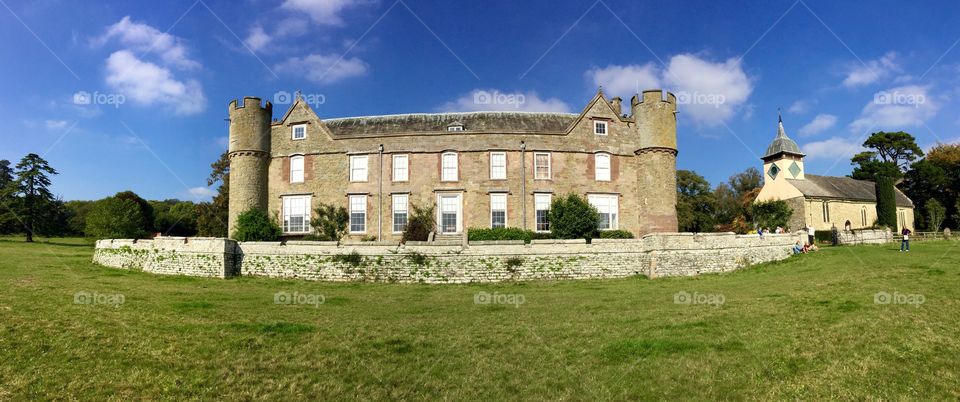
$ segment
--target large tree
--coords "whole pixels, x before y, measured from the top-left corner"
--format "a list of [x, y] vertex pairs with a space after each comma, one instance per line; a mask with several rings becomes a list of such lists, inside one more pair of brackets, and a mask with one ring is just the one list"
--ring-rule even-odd
[[213, 197], [212, 201], [201, 203], [197, 205], [197, 228], [199, 236], [212, 237], [227, 237], [228, 204], [229, 202], [229, 160], [227, 152], [223, 152], [220, 156], [218, 160], [211, 164], [211, 173], [207, 180], [208, 186], [212, 186], [218, 183], [220, 184], [217, 190], [217, 195]]
[[49, 166], [48, 162], [37, 154], [31, 153], [24, 157], [16, 166], [16, 173], [15, 194], [19, 196], [20, 200], [17, 212], [26, 232], [26, 242], [32, 242], [34, 233], [38, 225], [44, 225], [43, 219], [49, 219], [49, 208], [45, 209], [54, 203], [55, 199], [49, 188], [51, 184], [49, 176], [57, 174], [56, 170]]
[[[906, 172], [903, 182], [899, 186], [914, 203], [917, 211], [924, 211], [928, 202], [935, 200], [947, 209], [947, 219], [943, 222], [944, 226], [954, 228], [960, 227], [960, 219], [954, 218], [957, 213], [958, 194], [960, 194], [960, 144], [938, 144], [929, 151], [925, 158], [913, 163], [910, 169]], [[926, 214], [916, 213], [916, 226], [921, 227], [930, 226]]]
[[912, 162], [923, 156], [923, 152], [912, 135], [902, 131], [894, 132], [881, 132], [873, 133], [862, 145], [871, 150], [856, 154], [851, 160], [851, 164], [856, 165], [851, 175], [855, 179], [875, 181], [878, 176], [885, 176], [897, 180], [903, 177], [903, 173]]
[[716, 199], [707, 180], [693, 171], [685, 170], [677, 170], [677, 211], [679, 230], [686, 232], [710, 232], [714, 230], [714, 215], [716, 208]]
[[14, 172], [10, 165], [11, 163], [7, 160], [0, 160], [0, 234], [7, 234], [17, 232], [18, 224], [14, 214], [15, 202], [15, 187]]

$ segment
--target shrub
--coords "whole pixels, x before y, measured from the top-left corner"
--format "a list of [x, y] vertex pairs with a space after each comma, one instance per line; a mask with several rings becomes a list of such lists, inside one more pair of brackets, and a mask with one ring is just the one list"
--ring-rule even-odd
[[97, 201], [85, 218], [85, 227], [84, 231], [87, 236], [100, 239], [109, 238], [145, 238], [150, 236], [148, 231], [151, 226], [142, 212], [141, 206], [133, 200], [127, 198], [110, 197]]
[[403, 233], [402, 238], [402, 242], [413, 241], [427, 241], [430, 233], [434, 231], [435, 226], [434, 215], [434, 208], [432, 204], [429, 206], [422, 206], [411, 204], [412, 213], [409, 217], [406, 229]]
[[333, 256], [332, 260], [335, 262], [356, 267], [360, 266], [363, 262], [363, 258], [357, 251], [353, 251], [348, 254], [338, 254]]
[[755, 226], [759, 226], [765, 228], [786, 227], [793, 211], [785, 201], [779, 200], [774, 200], [770, 201], [762, 201], [751, 204], [749, 208], [749, 213]]
[[607, 230], [605, 231], [600, 231], [600, 235], [599, 238], [604, 239], [630, 239], [635, 238], [631, 232], [624, 230]]
[[341, 206], [338, 207], [331, 204], [320, 203], [315, 210], [317, 216], [312, 222], [315, 232], [311, 239], [326, 241], [338, 241], [346, 234], [349, 221], [349, 215], [345, 207]]
[[534, 231], [518, 228], [469, 228], [467, 232], [468, 241], [486, 241], [509, 240], [522, 240], [526, 243], [530, 242], [534, 235]]
[[237, 227], [232, 238], [238, 241], [275, 241], [279, 239], [282, 234], [281, 227], [269, 217], [265, 211], [255, 208], [253, 208], [240, 214], [237, 219]]
[[877, 203], [876, 205], [878, 225], [893, 228], [895, 231], [898, 226], [896, 210], [895, 192], [894, 187], [893, 180], [888, 177], [882, 176], [877, 176], [875, 187]]
[[549, 219], [551, 232], [556, 239], [591, 239], [597, 231], [600, 219], [598, 211], [583, 198], [575, 194], [569, 194], [564, 197], [558, 197], [553, 200], [549, 213]]

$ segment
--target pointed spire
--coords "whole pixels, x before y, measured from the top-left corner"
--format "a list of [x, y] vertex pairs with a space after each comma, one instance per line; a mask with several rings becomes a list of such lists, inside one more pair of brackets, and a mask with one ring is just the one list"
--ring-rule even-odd
[[778, 127], [777, 138], [787, 138], [783, 124], [782, 118], [782, 114], [780, 113], [778, 108]]

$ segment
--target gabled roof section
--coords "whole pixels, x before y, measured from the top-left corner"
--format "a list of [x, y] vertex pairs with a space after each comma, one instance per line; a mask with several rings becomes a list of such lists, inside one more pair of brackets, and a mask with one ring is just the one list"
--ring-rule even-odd
[[[789, 183], [799, 190], [805, 197], [876, 202], [875, 182], [860, 180], [847, 177], [823, 176], [806, 174], [804, 179], [786, 179]], [[896, 187], [895, 190], [897, 207], [914, 207], [912, 201]]]
[[294, 101], [281, 118], [272, 124], [279, 125], [287, 124], [287, 120], [296, 108], [299, 107], [305, 108], [314, 117], [318, 120], [320, 120], [319, 115], [310, 107], [309, 103], [305, 102], [302, 97], [298, 93], [295, 97]]
[[594, 97], [590, 100], [577, 117], [567, 128], [565, 132], [568, 133], [587, 116], [588, 112], [592, 109], [597, 102], [602, 102], [607, 110], [609, 110], [611, 115], [615, 116], [615, 118], [622, 122], [633, 121], [628, 118], [624, 118], [619, 111], [615, 111], [609, 100], [605, 96], [601, 86], [598, 90]]

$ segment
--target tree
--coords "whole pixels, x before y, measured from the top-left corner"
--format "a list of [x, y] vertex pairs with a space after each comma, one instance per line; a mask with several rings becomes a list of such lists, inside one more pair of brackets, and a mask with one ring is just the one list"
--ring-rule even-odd
[[262, 209], [252, 208], [238, 215], [237, 222], [237, 227], [232, 239], [239, 241], [276, 241], [281, 237], [282, 233], [281, 229], [277, 223]]
[[876, 178], [876, 183], [875, 187], [877, 203], [876, 207], [878, 219], [877, 218], [878, 225], [889, 227], [895, 230], [898, 226], [897, 223], [895, 193], [893, 182], [891, 178], [884, 176], [880, 176]]
[[19, 227], [19, 223], [14, 213], [16, 206], [14, 172], [8, 160], [0, 160], [0, 234], [6, 234], [15, 233]]
[[680, 232], [707, 232], [712, 231], [715, 223], [714, 215], [716, 211], [716, 198], [710, 187], [710, 183], [704, 178], [693, 171], [685, 170], [677, 170], [677, 203], [676, 207]]
[[197, 234], [197, 228], [196, 205], [188, 201], [182, 201], [175, 199], [169, 199], [162, 201], [149, 201], [154, 211], [154, 228], [163, 235], [170, 236], [193, 236]]
[[762, 175], [755, 167], [751, 167], [742, 172], [734, 175], [729, 178], [730, 187], [732, 188], [737, 197], [741, 197], [745, 194], [751, 191], [762, 187]]
[[859, 153], [851, 159], [851, 164], [858, 166], [852, 171], [851, 178], [874, 181], [878, 176], [884, 176], [899, 180], [910, 163], [923, 156], [923, 152], [917, 144], [913, 136], [901, 131], [888, 133], [883, 131], [874, 133], [864, 142], [863, 146], [873, 150]]
[[714, 222], [720, 226], [729, 226], [738, 216], [742, 214], [740, 200], [736, 195], [730, 185], [726, 183], [721, 183], [713, 190], [713, 195], [716, 202], [716, 207], [714, 213]]
[[599, 212], [582, 197], [571, 193], [564, 197], [557, 197], [552, 201], [548, 216], [551, 234], [558, 239], [590, 239], [596, 237], [600, 221]]
[[217, 195], [213, 197], [212, 202], [205, 202], [197, 205], [197, 227], [199, 236], [212, 237], [226, 237], [229, 206], [229, 163], [228, 152], [224, 151], [220, 156], [218, 160], [211, 164], [211, 173], [207, 180], [208, 186], [212, 186], [217, 183], [221, 183], [217, 190]]
[[85, 235], [96, 239], [115, 238], [144, 238], [150, 235], [145, 228], [149, 226], [147, 219], [143, 214], [143, 210], [139, 204], [132, 199], [113, 196], [95, 202], [85, 220]]
[[927, 227], [933, 232], [939, 231], [942, 224], [946, 217], [946, 209], [940, 202], [935, 199], [931, 199], [925, 206], [924, 209], [927, 220]]
[[345, 207], [341, 206], [335, 206], [331, 204], [321, 203], [315, 208], [316, 216], [311, 225], [316, 229], [316, 238], [325, 241], [339, 241], [347, 232], [349, 221], [349, 215]]
[[17, 165], [15, 189], [14, 193], [20, 196], [18, 212], [26, 231], [26, 242], [32, 242], [36, 227], [44, 224], [43, 219], [49, 219], [49, 215], [45, 213], [44, 207], [53, 203], [55, 199], [49, 188], [51, 182], [48, 176], [58, 174], [44, 159], [33, 153], [24, 156]]
[[415, 204], [410, 204], [412, 213], [408, 218], [408, 222], [405, 230], [402, 236], [402, 242], [413, 241], [428, 241], [430, 233], [434, 231], [435, 227], [434, 212], [434, 204], [423, 206]]
[[793, 212], [786, 202], [781, 200], [765, 201], [752, 203], [749, 209], [749, 213], [751, 220], [755, 227], [759, 226], [765, 228], [786, 227], [789, 220]]
[[137, 204], [145, 220], [145, 224], [142, 229], [149, 233], [155, 231], [156, 229], [154, 225], [155, 217], [154, 209], [150, 202], [144, 199], [132, 191], [125, 191], [119, 192], [114, 195], [114, 198], [127, 199]]
[[96, 201], [87, 201], [73, 200], [64, 203], [66, 222], [65, 235], [82, 236], [85, 234], [86, 223], [86, 219], [89, 214], [96, 205]]

